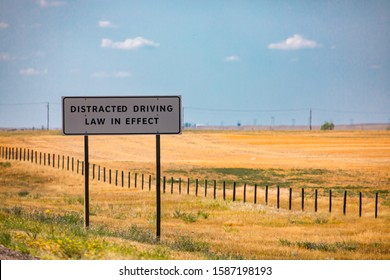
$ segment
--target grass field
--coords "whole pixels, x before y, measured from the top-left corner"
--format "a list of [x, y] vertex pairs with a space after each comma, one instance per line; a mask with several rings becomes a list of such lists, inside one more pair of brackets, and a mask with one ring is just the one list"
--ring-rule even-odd
[[[162, 195], [162, 211], [161, 240], [158, 244], [155, 239], [155, 192], [140, 188], [115, 186], [91, 179], [90, 194], [91, 224], [89, 231], [83, 230], [83, 177], [75, 172], [33, 164], [29, 162], [0, 159], [0, 244], [45, 259], [390, 259], [390, 131], [185, 131], [182, 135], [162, 136], [162, 175], [168, 178], [167, 192]], [[153, 136], [90, 136], [90, 162], [110, 169], [150, 174], [154, 185], [155, 162], [155, 140]], [[63, 136], [57, 131], [41, 132], [0, 132], [0, 146], [27, 148], [46, 153], [53, 153], [83, 160], [83, 137]], [[176, 180], [173, 193], [170, 193], [170, 177], [183, 179], [182, 195], [178, 194]], [[379, 216], [374, 218], [374, 194], [379, 192]], [[342, 198], [344, 190], [348, 191], [347, 215], [343, 215]], [[313, 211], [313, 196], [315, 188], [319, 190], [318, 212]], [[363, 217], [358, 217], [358, 194], [363, 193]], [[305, 211], [301, 211], [300, 190], [304, 186], [306, 192]], [[330, 189], [334, 195], [333, 210], [329, 214], [327, 196]], [[276, 185], [281, 187], [281, 208], [276, 207]], [[259, 185], [258, 202], [253, 204], [253, 187], [255, 183]], [[292, 210], [288, 210], [288, 188], [293, 188]], [[264, 185], [270, 185], [268, 206], [264, 202]], [[237, 182], [237, 201], [232, 202], [232, 183]], [[222, 200], [222, 181], [227, 183], [227, 201]], [[211, 198], [214, 179], [217, 184], [217, 200]], [[195, 179], [199, 179], [199, 197], [194, 196]], [[243, 203], [243, 183], [247, 183], [247, 202]], [[204, 197], [204, 179], [209, 181], [208, 197]], [[188, 177], [191, 183], [190, 196], [184, 191]]]

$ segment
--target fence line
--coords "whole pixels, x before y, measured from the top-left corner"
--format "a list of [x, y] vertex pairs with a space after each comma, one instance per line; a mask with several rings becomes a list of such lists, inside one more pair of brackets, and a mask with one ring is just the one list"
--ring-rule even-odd
[[[62, 161], [60, 155], [39, 152], [39, 162], [38, 159], [38, 151], [31, 149], [0, 146], [0, 158], [7, 160], [13, 160], [27, 162], [42, 166], [42, 157], [44, 166], [75, 172], [75, 158], [62, 155]], [[251, 186], [245, 182], [240, 190], [242, 190], [241, 200], [238, 197], [238, 186], [236, 181], [232, 182], [231, 188], [227, 189], [227, 181], [220, 181], [222, 188], [217, 188], [218, 183], [217, 180], [213, 180], [213, 199], [229, 200], [228, 193], [230, 194], [230, 200], [234, 202], [239, 201], [243, 203], [249, 203], [258, 204], [259, 193], [257, 188], [262, 188], [256, 183], [253, 185], [252, 190], [248, 190]], [[315, 188], [313, 193], [312, 188], [307, 188], [301, 187], [300, 200], [298, 195], [296, 200], [300, 201], [300, 209], [303, 213], [308, 199], [313, 197], [313, 211], [318, 212], [319, 205], [318, 200], [319, 196], [318, 189], [323, 191], [322, 197], [326, 198], [324, 193], [328, 190], [328, 212], [332, 214], [335, 196], [331, 189], [319, 188]], [[191, 185], [195, 196], [199, 195], [200, 182], [198, 178], [194, 180], [187, 178], [187, 183], [181, 178], [175, 179], [172, 176], [168, 181], [164, 175], [163, 180], [163, 193], [166, 193], [167, 184], [170, 184], [170, 193], [174, 195], [174, 183], [177, 182], [177, 193], [182, 195], [182, 184], [187, 184], [186, 194], [191, 195]], [[103, 176], [103, 182], [106, 183], [106, 167], [102, 167], [94, 163], [90, 164], [92, 180], [101, 181]], [[120, 185], [123, 189], [125, 185], [125, 172], [122, 170], [115, 170], [115, 181], [112, 180], [112, 170], [108, 168], [108, 184]], [[132, 188], [137, 189], [139, 179], [137, 172], [132, 173], [128, 170], [127, 175], [127, 188]], [[288, 190], [288, 205], [286, 209], [291, 210], [295, 209], [293, 195], [299, 193], [290, 187]], [[281, 193], [282, 189], [277, 184], [275, 188], [276, 194], [274, 207], [281, 209]], [[141, 174], [141, 190], [144, 190], [145, 184], [147, 183], [149, 193], [151, 190], [152, 180], [152, 175], [149, 174], [147, 182], [143, 173]], [[348, 193], [345, 189], [342, 194], [342, 211], [343, 215], [347, 215], [347, 203]], [[358, 194], [358, 208], [357, 213], [359, 217], [362, 217], [363, 207], [363, 195], [361, 191]], [[270, 205], [270, 188], [267, 183], [264, 188], [264, 205]], [[80, 174], [80, 164], [82, 177], [85, 173], [84, 166], [84, 162], [77, 159], [76, 163], [76, 174]], [[375, 192], [374, 217], [378, 218], [379, 193]], [[208, 179], [203, 180], [204, 197], [208, 197]], [[249, 193], [253, 193], [253, 199], [248, 199]], [[312, 190], [312, 193], [308, 193], [307, 190]], [[354, 195], [349, 194], [350, 199]], [[131, 183], [133, 175], [133, 184]], [[97, 168], [97, 177], [96, 174], [96, 166]]]

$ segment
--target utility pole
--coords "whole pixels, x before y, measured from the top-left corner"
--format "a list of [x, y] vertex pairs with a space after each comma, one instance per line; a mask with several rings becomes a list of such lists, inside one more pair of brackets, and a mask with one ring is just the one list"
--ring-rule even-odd
[[310, 109], [309, 125], [310, 130], [312, 130], [312, 109]]
[[47, 130], [49, 130], [49, 102], [47, 102]]

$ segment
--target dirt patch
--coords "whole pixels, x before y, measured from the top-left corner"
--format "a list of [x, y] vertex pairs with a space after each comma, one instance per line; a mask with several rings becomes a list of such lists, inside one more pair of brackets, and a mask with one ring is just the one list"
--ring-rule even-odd
[[26, 254], [23, 254], [19, 252], [9, 249], [0, 245], [0, 260], [38, 260], [38, 259]]

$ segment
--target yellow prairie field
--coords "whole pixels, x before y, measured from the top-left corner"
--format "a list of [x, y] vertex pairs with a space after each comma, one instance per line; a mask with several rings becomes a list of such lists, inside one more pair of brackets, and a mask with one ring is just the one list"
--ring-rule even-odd
[[[390, 131], [184, 131], [183, 135], [161, 136], [162, 175], [166, 177], [166, 192], [162, 194], [161, 244], [152, 245], [110, 237], [104, 240], [123, 246], [132, 246], [139, 254], [120, 253], [107, 250], [93, 256], [82, 254], [77, 258], [119, 259], [136, 258], [197, 259], [372, 259], [390, 259]], [[90, 136], [90, 193], [91, 227], [104, 226], [119, 230], [133, 225], [153, 232], [155, 228], [155, 136]], [[69, 171], [55, 163], [55, 167], [2, 157], [0, 188], [2, 207], [8, 210], [18, 206], [26, 211], [37, 211], [60, 214], [71, 211], [83, 214], [83, 177], [75, 171]], [[58, 132], [2, 132], [0, 136], [0, 147], [24, 148], [44, 154], [67, 157], [83, 160], [83, 137], [63, 136]], [[112, 171], [112, 183], [104, 182], [102, 178], [97, 178], [97, 167]], [[40, 258], [62, 258], [34, 247], [28, 251]], [[189, 240], [199, 246], [185, 250], [176, 244]], [[21, 239], [19, 231], [13, 229], [6, 233], [15, 239]], [[343, 213], [343, 196], [345, 190], [348, 194], [345, 213]], [[333, 196], [332, 212], [329, 212], [329, 193], [331, 189]], [[378, 193], [378, 217], [374, 218], [375, 200]], [[301, 188], [305, 188], [305, 206], [302, 210]], [[362, 192], [362, 209], [359, 217], [359, 196]], [[318, 194], [318, 206], [314, 208], [315, 189]], [[265, 185], [269, 186], [267, 204], [265, 200]], [[226, 182], [226, 200], [224, 200], [222, 186]], [[288, 193], [291, 188], [292, 195], [290, 211]], [[134, 185], [134, 174], [138, 174], [137, 189]], [[128, 189], [127, 174], [131, 175], [131, 185]], [[258, 187], [255, 204], [254, 187], [255, 183]], [[196, 178], [198, 182], [198, 196], [195, 196]], [[280, 202], [276, 197], [280, 185]], [[233, 183], [238, 187], [233, 195]], [[215, 184], [216, 199], [212, 198]], [[122, 170], [124, 174], [123, 188], [121, 174]], [[152, 181], [149, 191], [149, 174]], [[188, 181], [191, 189], [187, 195]], [[92, 175], [92, 163], [96, 169]], [[161, 255], [150, 254], [151, 250]]]

